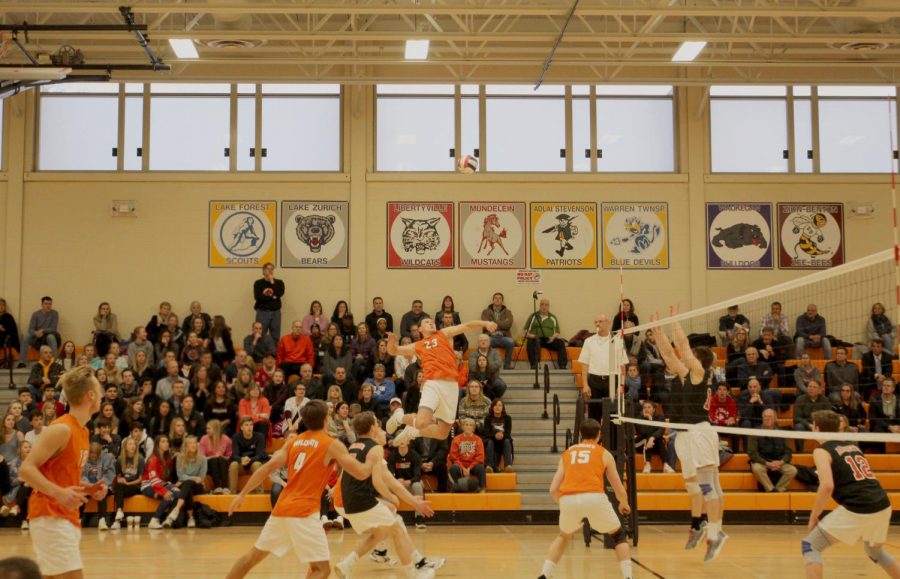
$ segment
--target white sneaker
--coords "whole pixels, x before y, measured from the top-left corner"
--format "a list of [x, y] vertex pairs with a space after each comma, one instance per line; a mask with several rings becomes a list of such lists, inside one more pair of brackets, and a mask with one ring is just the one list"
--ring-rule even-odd
[[335, 520], [331, 521], [331, 524], [333, 529], [342, 530], [344, 529], [344, 519], [342, 516], [338, 516]]
[[646, 462], [642, 470], [643, 473], [650, 473], [651, 471], [651, 464], [650, 462]]
[[416, 579], [432, 579], [435, 577], [435, 573], [434, 569], [428, 568], [424, 568], [416, 571], [415, 576]]
[[4, 505], [0, 508], [0, 517], [7, 517], [10, 513], [10, 509], [8, 506]]
[[664, 464], [663, 471], [665, 473], [672, 473], [676, 472], [672, 467], [667, 464]]
[[132, 520], [134, 529], [139, 529], [141, 525], [141, 517], [139, 516], [134, 516]]
[[426, 525], [423, 518], [416, 518], [415, 523], [415, 528], [418, 530], [424, 530], [426, 529]]
[[389, 555], [387, 549], [380, 551], [376, 549], [370, 553], [370, 559], [378, 563], [382, 563], [393, 566], [398, 561]]
[[150, 521], [148, 525], [148, 528], [154, 530], [161, 529], [164, 527], [163, 526], [158, 519], [154, 517]]
[[402, 408], [397, 408], [391, 416], [386, 423], [386, 431], [390, 434], [394, 434], [401, 424], [404, 416], [404, 412]]
[[352, 564], [347, 561], [342, 561], [336, 565], [334, 569], [337, 576], [342, 579], [351, 579], [352, 575]]
[[432, 559], [424, 558], [416, 564], [416, 569], [428, 568], [436, 570], [444, 566], [446, 559], [441, 557]]
[[121, 529], [121, 524], [119, 520], [117, 518], [112, 524], [109, 528], [109, 529], [113, 531], [117, 531]]
[[115, 516], [115, 521], [120, 521], [125, 518], [125, 516], [124, 512], [120, 509], [118, 509]]
[[109, 526], [105, 518], [106, 517], [101, 517], [98, 523], [98, 530], [102, 531], [106, 531], [109, 530]]
[[21, 530], [29, 530], [29, 522], [26, 520], [24, 520], [21, 525]]
[[196, 528], [196, 524], [195, 520], [193, 516], [192, 516], [187, 519], [187, 525], [186, 523], [187, 528]]
[[419, 430], [411, 426], [407, 426], [392, 440], [392, 445], [396, 447], [403, 442], [411, 442], [415, 439], [419, 437]]
[[324, 529], [328, 529], [331, 528], [332, 524], [331, 522], [326, 515], [322, 515], [321, 518], [321, 522]]
[[170, 528], [174, 523], [177, 519], [180, 512], [180, 510], [176, 505], [170, 512], [170, 513], [163, 522], [162, 525], [165, 528]]

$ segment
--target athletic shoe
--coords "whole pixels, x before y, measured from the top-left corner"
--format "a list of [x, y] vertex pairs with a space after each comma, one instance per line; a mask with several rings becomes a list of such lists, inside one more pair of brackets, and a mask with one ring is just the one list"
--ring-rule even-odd
[[673, 473], [677, 471], [667, 464], [664, 464], [663, 471], [665, 473]]
[[193, 516], [190, 516], [187, 520], [187, 525], [186, 523], [187, 528], [196, 528], [196, 524], [195, 520]]
[[514, 473], [515, 471], [512, 465], [506, 465], [503, 470], [503, 472], [508, 473]]
[[16, 367], [18, 369], [22, 369], [27, 367], [26, 363], [24, 362], [19, 362]]
[[331, 521], [331, 523], [332, 529], [343, 530], [344, 528], [344, 519], [342, 516], [338, 516], [335, 520]]
[[10, 509], [10, 513], [9, 511], [10, 516], [16, 517], [20, 515], [20, 510], [18, 505], [13, 505]]
[[170, 528], [174, 523], [177, 519], [180, 511], [176, 505], [172, 510], [163, 522], [162, 525], [165, 528]]
[[134, 517], [129, 517], [129, 525], [136, 529], [140, 528], [141, 520], [142, 519], [138, 516], [132, 516]]
[[706, 535], [707, 521], [701, 521], [699, 530], [689, 529], [689, 538], [685, 546], [685, 549], [688, 550], [695, 548], [699, 543]]
[[8, 506], [4, 505], [0, 508], [0, 517], [7, 517], [10, 513], [10, 509]]
[[406, 426], [393, 440], [392, 444], [396, 447], [403, 442], [411, 442], [415, 439], [419, 437], [419, 430], [411, 426]]
[[710, 562], [718, 556], [728, 537], [725, 533], [720, 531], [718, 539], [714, 541], [712, 540], [707, 540], [707, 550], [704, 558], [704, 562]]
[[494, 471], [493, 467], [489, 466], [487, 466], [485, 470], [486, 470], [486, 473], [490, 474], [494, 473]]
[[642, 470], [643, 473], [651, 473], [652, 469], [651, 467], [651, 463], [649, 462], [650, 461], [646, 462]]
[[327, 530], [331, 528], [331, 522], [326, 515], [322, 515], [321, 517], [321, 521], [323, 528]]
[[386, 423], [386, 431], [390, 434], [394, 434], [401, 424], [404, 416], [404, 412], [402, 408], [397, 408], [391, 416]]
[[441, 568], [445, 563], [445, 558], [438, 558], [432, 559], [424, 558], [416, 564], [416, 569], [428, 568], [436, 570]]
[[118, 509], [115, 515], [114, 520], [115, 521], [120, 521], [125, 518], [125, 516], [124, 512], [120, 509]]
[[155, 530], [162, 529], [164, 525], [160, 524], [160, 523], [158, 519], [154, 517], [150, 521], [147, 528]]
[[415, 523], [415, 528], [418, 530], [424, 530], [426, 529], [426, 525], [423, 519], [421, 518], [416, 518]]
[[105, 518], [101, 517], [99, 520], [98, 525], [98, 530], [103, 531], [109, 530], [109, 526]]
[[29, 530], [29, 522], [26, 520], [24, 520], [21, 525], [21, 530]]
[[389, 565], [396, 565], [397, 560], [390, 556], [387, 550], [373, 550], [370, 554], [370, 559], [377, 563], [383, 563]]
[[347, 561], [342, 561], [336, 565], [334, 569], [337, 576], [342, 579], [351, 579], [352, 575], [352, 564]]
[[110, 527], [110, 530], [115, 531], [117, 531], [121, 529], [121, 524], [119, 520], [117, 519], [118, 520], [114, 520], [114, 521]]

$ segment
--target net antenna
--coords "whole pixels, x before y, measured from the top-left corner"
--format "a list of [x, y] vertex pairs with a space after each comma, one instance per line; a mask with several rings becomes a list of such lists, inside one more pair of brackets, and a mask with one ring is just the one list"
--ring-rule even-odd
[[[900, 329], [900, 232], [898, 232], [898, 210], [896, 181], [897, 175], [896, 136], [895, 131], [897, 124], [894, 114], [891, 97], [887, 97], [889, 143], [889, 148], [891, 172], [891, 187], [893, 234], [893, 244], [895, 279], [895, 315], [894, 321]], [[893, 97], [895, 102], [897, 97]]]

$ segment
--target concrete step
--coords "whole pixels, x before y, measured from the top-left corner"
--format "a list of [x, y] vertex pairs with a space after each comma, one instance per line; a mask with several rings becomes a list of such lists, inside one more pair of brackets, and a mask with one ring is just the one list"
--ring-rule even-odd
[[531, 467], [538, 467], [544, 469], [555, 469], [558, 464], [559, 456], [549, 452], [549, 448], [545, 451], [538, 451], [524, 450], [520, 451], [517, 446], [515, 454], [515, 465], [517, 471], [528, 472]]
[[558, 506], [549, 494], [548, 489], [539, 490], [536, 489], [532, 490], [520, 490], [521, 502], [521, 508], [524, 510], [558, 510]]

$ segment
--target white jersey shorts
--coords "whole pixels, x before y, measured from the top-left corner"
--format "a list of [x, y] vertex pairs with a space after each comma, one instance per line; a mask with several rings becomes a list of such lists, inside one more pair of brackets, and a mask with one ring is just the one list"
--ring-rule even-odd
[[377, 527], [387, 527], [391, 526], [397, 522], [397, 518], [394, 513], [383, 503], [379, 501], [377, 505], [369, 510], [358, 513], [350, 514], [343, 513], [343, 516], [348, 520], [356, 533], [361, 535]]
[[850, 511], [840, 506], [821, 520], [818, 526], [829, 535], [843, 543], [853, 545], [861, 539], [867, 543], [880, 544], [886, 542], [891, 519], [892, 509], [889, 507], [875, 513], [863, 514]]
[[29, 529], [38, 565], [43, 576], [53, 576], [79, 570], [83, 568], [79, 547], [81, 536], [81, 529], [68, 520], [50, 516], [43, 516], [29, 521]]
[[425, 408], [432, 410], [435, 418], [449, 424], [453, 424], [456, 419], [459, 400], [459, 388], [457, 382], [450, 380], [428, 380], [424, 384], [419, 406]]
[[263, 529], [255, 545], [255, 549], [272, 553], [278, 557], [282, 557], [292, 550], [301, 563], [307, 563], [329, 561], [330, 555], [327, 538], [318, 513], [306, 517], [286, 517], [270, 516]]
[[592, 529], [600, 533], [609, 533], [615, 531], [620, 527], [621, 523], [605, 493], [580, 493], [560, 497], [560, 510], [559, 527], [562, 532], [572, 534], [582, 529], [582, 519], [587, 518]]
[[681, 463], [682, 474], [685, 479], [695, 477], [698, 469], [713, 466], [717, 467], [719, 463], [719, 440], [717, 434], [708, 423], [702, 423], [698, 429], [678, 432], [675, 438], [675, 451]]

